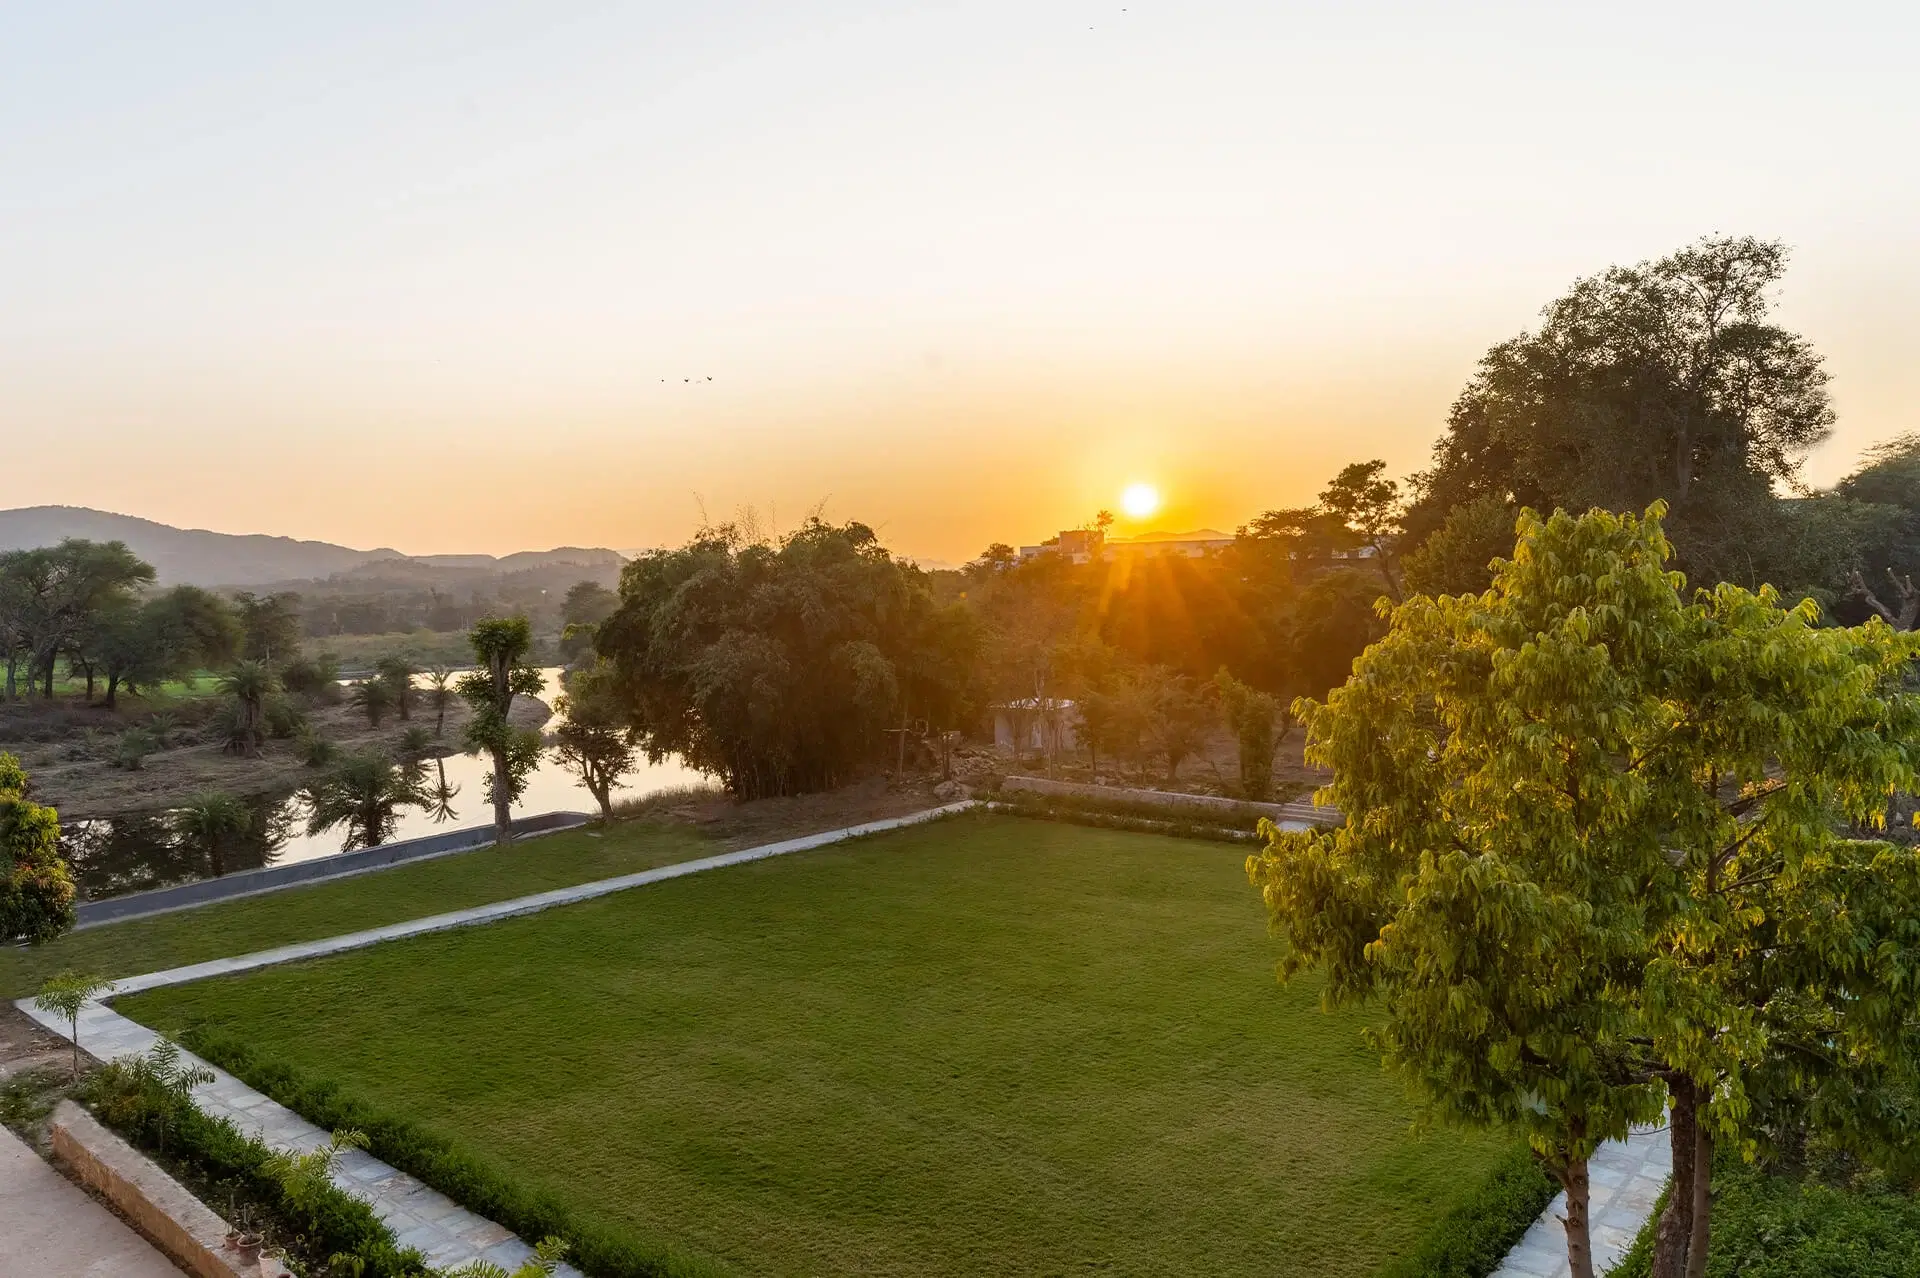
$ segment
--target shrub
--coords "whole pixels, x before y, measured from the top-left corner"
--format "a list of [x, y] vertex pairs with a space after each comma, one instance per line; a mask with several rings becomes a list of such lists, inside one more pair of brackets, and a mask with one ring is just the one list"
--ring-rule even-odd
[[112, 1061], [90, 1076], [80, 1091], [81, 1099], [102, 1121], [139, 1146], [153, 1151], [163, 1144], [174, 1157], [192, 1164], [212, 1178], [238, 1181], [251, 1196], [269, 1204], [322, 1254], [342, 1256], [365, 1278], [419, 1278], [427, 1272], [419, 1252], [401, 1248], [393, 1235], [367, 1204], [329, 1184], [303, 1184], [290, 1191], [283, 1159], [256, 1138], [244, 1137], [230, 1121], [208, 1116], [191, 1101], [185, 1088], [169, 1085], [164, 1068], [148, 1058]]
[[296, 747], [305, 765], [312, 768], [323, 768], [334, 762], [338, 755], [336, 744], [321, 735], [309, 724], [304, 725], [296, 737]]
[[158, 743], [153, 733], [143, 728], [130, 728], [120, 735], [113, 760], [116, 767], [128, 770], [141, 770], [145, 758], [158, 749]]
[[274, 696], [267, 701], [265, 709], [265, 719], [268, 735], [275, 739], [287, 739], [296, 737], [307, 724], [305, 713], [292, 698], [284, 696]]
[[1496, 1168], [1471, 1196], [1434, 1226], [1411, 1253], [1386, 1266], [1379, 1278], [1482, 1278], [1493, 1271], [1556, 1195], [1559, 1186], [1542, 1171], [1528, 1148], [1520, 1146]]

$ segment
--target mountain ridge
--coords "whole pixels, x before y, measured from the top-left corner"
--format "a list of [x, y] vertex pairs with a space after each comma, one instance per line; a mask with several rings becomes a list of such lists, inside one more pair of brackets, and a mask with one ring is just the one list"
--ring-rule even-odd
[[603, 548], [561, 547], [545, 551], [522, 551], [507, 555], [406, 555], [390, 547], [363, 550], [328, 542], [262, 534], [235, 534], [179, 527], [140, 517], [76, 506], [47, 505], [0, 510], [0, 552], [54, 544], [67, 537], [121, 541], [155, 568], [161, 584], [188, 584], [212, 587], [246, 587], [318, 580], [391, 560], [424, 568], [513, 571], [550, 563], [576, 562], [589, 565], [621, 560], [615, 551]]

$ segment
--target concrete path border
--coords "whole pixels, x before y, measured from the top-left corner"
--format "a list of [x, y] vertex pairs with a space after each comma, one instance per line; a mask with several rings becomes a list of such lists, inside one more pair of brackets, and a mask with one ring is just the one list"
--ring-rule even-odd
[[[392, 940], [525, 915], [695, 873], [753, 862], [920, 824], [973, 809], [978, 805], [971, 800], [892, 818], [307, 943], [117, 980], [108, 997], [350, 951]], [[341, 1156], [334, 1179], [341, 1188], [368, 1202], [404, 1245], [418, 1247], [435, 1267], [452, 1267], [483, 1259], [512, 1272], [533, 1256], [532, 1248], [504, 1227], [473, 1213], [414, 1178], [359, 1150]], [[213, 1081], [195, 1088], [194, 1099], [208, 1114], [231, 1119], [241, 1131], [279, 1149], [306, 1152], [328, 1143], [329, 1134], [223, 1071], [183, 1051], [184, 1056], [212, 1070]], [[99, 1060], [144, 1055], [160, 1036], [96, 1000], [86, 1005], [78, 1019], [80, 1045]], [[40, 1011], [29, 997], [14, 1003], [23, 1013], [64, 1041], [71, 1037], [65, 1020]], [[570, 1265], [557, 1271], [568, 1278], [582, 1278]]]

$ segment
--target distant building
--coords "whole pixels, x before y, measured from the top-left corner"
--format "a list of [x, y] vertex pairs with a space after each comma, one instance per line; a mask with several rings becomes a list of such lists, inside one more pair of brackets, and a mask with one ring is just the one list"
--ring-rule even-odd
[[1079, 717], [1073, 700], [1053, 698], [1028, 698], [993, 704], [995, 745], [1000, 749], [1019, 755], [1030, 753], [1051, 757], [1078, 749], [1077, 725]]
[[1097, 559], [1112, 561], [1124, 557], [1162, 557], [1202, 558], [1233, 544], [1235, 537], [1210, 528], [1180, 533], [1151, 532], [1128, 538], [1107, 538], [1100, 530], [1062, 530], [1047, 543], [1020, 547], [1019, 558], [1024, 561], [1044, 554], [1057, 554], [1070, 558], [1073, 563], [1084, 564]]

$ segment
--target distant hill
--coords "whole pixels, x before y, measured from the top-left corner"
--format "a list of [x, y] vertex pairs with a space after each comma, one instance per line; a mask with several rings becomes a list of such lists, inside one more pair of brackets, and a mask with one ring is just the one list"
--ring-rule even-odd
[[238, 535], [179, 528], [141, 518], [77, 507], [45, 506], [0, 511], [0, 551], [54, 544], [66, 537], [123, 541], [136, 554], [155, 566], [161, 584], [245, 587], [323, 579], [344, 573], [364, 574], [372, 564], [405, 576], [409, 568], [477, 570], [504, 574], [557, 564], [577, 564], [588, 567], [617, 567], [623, 560], [614, 550], [570, 547], [498, 557], [484, 555], [406, 556], [390, 548], [360, 550], [329, 543], [256, 534]]

